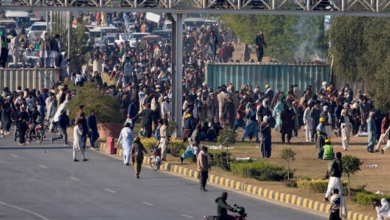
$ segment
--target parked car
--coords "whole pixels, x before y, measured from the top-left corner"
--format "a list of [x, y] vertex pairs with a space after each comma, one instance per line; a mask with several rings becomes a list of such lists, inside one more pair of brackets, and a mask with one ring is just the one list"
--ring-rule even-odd
[[39, 37], [43, 32], [47, 30], [47, 23], [45, 22], [35, 22], [31, 27], [26, 30], [28, 30], [27, 37], [30, 40], [34, 38], [35, 37]]
[[171, 30], [156, 30], [155, 32], [154, 30], [152, 34], [154, 35], [158, 35], [160, 36], [162, 41], [163, 41], [165, 44], [166, 40], [171, 40], [172, 38], [172, 34]]
[[143, 37], [151, 34], [149, 33], [132, 33], [129, 37], [129, 41], [130, 47], [134, 47], [135, 45], [136, 39], [140, 39], [139, 40]]
[[148, 42], [151, 43], [153, 47], [153, 49], [155, 49], [160, 41], [161, 41], [161, 37], [158, 35], [148, 35], [143, 37], [142, 36], [140, 43], [140, 49], [144, 49], [146, 44], [146, 41], [150, 41]]
[[0, 26], [4, 26], [6, 29], [8, 34], [9, 34], [11, 30], [16, 31], [14, 32], [19, 33], [19, 28], [17, 22], [14, 20], [0, 20]]
[[116, 35], [116, 39], [115, 41], [117, 44], [118, 46], [120, 43], [124, 43], [125, 41], [129, 41], [129, 38], [131, 34], [123, 33], [118, 34]]

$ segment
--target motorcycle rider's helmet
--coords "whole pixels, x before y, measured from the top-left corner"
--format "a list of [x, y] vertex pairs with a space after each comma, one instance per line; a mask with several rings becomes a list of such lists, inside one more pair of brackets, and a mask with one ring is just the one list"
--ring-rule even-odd
[[239, 207], [241, 206], [237, 207], [237, 213], [241, 215], [244, 215], [245, 214], [245, 210], [244, 207]]

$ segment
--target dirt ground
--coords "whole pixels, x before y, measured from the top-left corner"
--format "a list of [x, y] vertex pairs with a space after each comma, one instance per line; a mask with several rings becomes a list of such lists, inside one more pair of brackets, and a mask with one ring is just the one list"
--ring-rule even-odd
[[[292, 139], [292, 144], [282, 144], [280, 134], [277, 130], [272, 132], [272, 154], [270, 159], [261, 159], [259, 144], [252, 141], [241, 142], [242, 131], [239, 131], [239, 139], [233, 147], [235, 148], [230, 151], [233, 157], [250, 157], [259, 160], [264, 160], [269, 163], [284, 166], [287, 164], [280, 157], [282, 149], [287, 148], [291, 148], [296, 154], [296, 160], [290, 164], [295, 171], [294, 178], [301, 178], [305, 177], [316, 178], [324, 178], [329, 161], [325, 161], [317, 159], [318, 151], [315, 147], [314, 143], [307, 143], [305, 140], [303, 127], [298, 134], [298, 139]], [[351, 187], [366, 185], [366, 190], [374, 192], [381, 191], [386, 194], [390, 194], [389, 182], [388, 179], [390, 175], [390, 162], [388, 154], [383, 155], [380, 153], [368, 153], [365, 149], [367, 142], [367, 137], [352, 137], [350, 141], [351, 143], [348, 151], [344, 151], [341, 146], [341, 138], [334, 136], [331, 138], [335, 153], [339, 151], [344, 155], [352, 155], [361, 159], [364, 163], [361, 168], [361, 171], [356, 174], [351, 176]], [[324, 195], [295, 188], [287, 188], [283, 182], [266, 182], [248, 178], [242, 178], [231, 173], [215, 167], [210, 173], [230, 178], [265, 188], [285, 193], [294, 194], [319, 201], [323, 201]], [[362, 206], [348, 199], [348, 204], [347, 209], [374, 216], [375, 212], [371, 206]], [[189, 160], [185, 160], [183, 166], [189, 168], [196, 169], [196, 165]], [[179, 165], [179, 158], [170, 156], [167, 162]], [[206, 145], [210, 146], [217, 145], [217, 143], [201, 142], [201, 145]], [[375, 164], [379, 166], [373, 169], [366, 166]]]

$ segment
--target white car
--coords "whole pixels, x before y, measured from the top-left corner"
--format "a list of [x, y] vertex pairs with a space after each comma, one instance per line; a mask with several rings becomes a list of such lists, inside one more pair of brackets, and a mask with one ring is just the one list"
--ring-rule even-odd
[[129, 37], [129, 41], [130, 47], [135, 47], [135, 44], [137, 38], [140, 41], [141, 38], [145, 36], [150, 35], [150, 33], [132, 33]]
[[120, 45], [120, 43], [124, 43], [124, 42], [129, 40], [129, 36], [132, 34], [121, 33], [119, 34], [117, 34], [115, 42], [118, 44], [116, 45]]
[[36, 22], [29, 28], [28, 29], [27, 39], [31, 39], [35, 37], [39, 37], [43, 32], [47, 30], [47, 23], [45, 22]]

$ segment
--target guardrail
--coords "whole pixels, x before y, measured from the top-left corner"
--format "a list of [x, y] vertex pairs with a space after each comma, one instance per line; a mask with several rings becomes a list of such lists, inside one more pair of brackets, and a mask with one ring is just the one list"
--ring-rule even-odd
[[33, 89], [41, 89], [42, 87], [49, 88], [55, 84], [59, 79], [59, 69], [50, 68], [46, 69], [42, 68], [0, 68], [0, 87], [1, 91], [4, 87], [8, 87], [12, 91], [16, 91], [19, 85], [22, 89], [22, 90], [26, 88]]

